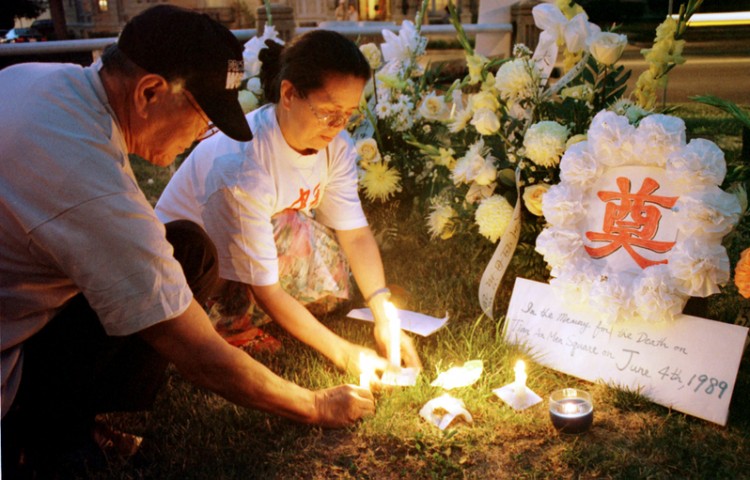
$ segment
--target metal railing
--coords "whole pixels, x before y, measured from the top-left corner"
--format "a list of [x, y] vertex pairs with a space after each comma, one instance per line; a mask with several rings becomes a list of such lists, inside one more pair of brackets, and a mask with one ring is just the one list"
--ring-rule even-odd
[[[116, 37], [103, 38], [51, 41], [26, 43], [0, 44], [0, 56], [35, 55], [89, 52], [101, 51], [106, 46], [116, 41]], [[329, 28], [351, 38], [362, 36], [374, 36], [381, 35], [383, 30], [387, 30], [398, 33], [400, 26], [390, 22], [360, 22], [359, 24], [347, 25], [336, 25]], [[462, 26], [468, 35], [475, 35], [479, 33], [513, 33], [513, 25], [509, 23], [495, 23], [491, 24], [467, 24]], [[421, 31], [426, 37], [455, 34], [453, 25], [441, 24], [439, 25], [423, 25]], [[258, 34], [256, 29], [242, 29], [231, 31], [243, 43]], [[299, 35], [311, 30], [322, 27], [297, 27], [294, 31], [295, 35]]]

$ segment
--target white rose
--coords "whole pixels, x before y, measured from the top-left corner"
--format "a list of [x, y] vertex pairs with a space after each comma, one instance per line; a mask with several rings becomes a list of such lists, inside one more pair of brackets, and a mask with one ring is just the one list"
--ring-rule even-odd
[[420, 104], [418, 111], [421, 117], [427, 120], [442, 121], [447, 119], [449, 113], [444, 96], [440, 95], [433, 91], [431, 91], [428, 95], [423, 98]]
[[365, 138], [367, 139], [362, 139], [356, 142], [355, 148], [362, 161], [362, 162], [369, 163], [381, 160], [380, 159], [380, 154], [377, 143], [374, 139], [370, 138]]
[[480, 108], [474, 112], [472, 119], [470, 123], [474, 126], [480, 135], [493, 135], [500, 129], [500, 122], [496, 114], [491, 110], [487, 108]]
[[627, 38], [625, 35], [608, 32], [599, 32], [592, 35], [588, 40], [588, 45], [590, 53], [600, 64], [607, 65], [612, 65], [619, 60], [627, 44]]
[[524, 189], [523, 197], [524, 204], [529, 212], [537, 216], [542, 216], [543, 198], [550, 188], [550, 185], [541, 182], [540, 184], [529, 186]]

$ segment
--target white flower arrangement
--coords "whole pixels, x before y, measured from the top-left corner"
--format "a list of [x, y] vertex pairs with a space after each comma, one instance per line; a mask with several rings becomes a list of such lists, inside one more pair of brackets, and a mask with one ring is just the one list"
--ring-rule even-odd
[[[637, 316], [652, 322], [672, 320], [679, 314], [690, 296], [704, 297], [718, 292], [720, 286], [729, 280], [729, 261], [721, 240], [739, 220], [741, 207], [736, 196], [720, 189], [726, 170], [722, 151], [710, 141], [697, 138], [686, 144], [684, 123], [678, 118], [665, 115], [651, 115], [633, 127], [625, 117], [603, 110], [594, 117], [587, 140], [569, 147], [560, 161], [561, 182], [550, 187], [543, 198], [542, 209], [548, 225], [537, 238], [536, 248], [551, 268], [552, 288], [570, 308], [594, 308], [605, 321], [614, 322]], [[615, 212], [616, 220], [630, 226], [608, 237], [591, 235], [607, 226], [593, 221], [598, 204], [607, 201], [604, 212]], [[643, 179], [643, 186], [635, 184], [608, 197], [602, 178], [616, 178], [624, 185], [623, 179]], [[667, 233], [659, 237], [638, 228], [646, 224], [659, 223], [660, 217]], [[608, 241], [614, 246], [606, 256], [591, 255]], [[627, 167], [639, 168], [642, 176]], [[644, 187], [658, 184], [661, 189]], [[626, 193], [630, 203], [626, 206]]]

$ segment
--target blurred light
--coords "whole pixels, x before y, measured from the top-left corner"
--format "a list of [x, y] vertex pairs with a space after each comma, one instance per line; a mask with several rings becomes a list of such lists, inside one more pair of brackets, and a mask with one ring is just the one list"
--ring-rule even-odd
[[[707, 13], [701, 13], [693, 14], [687, 23], [688, 26], [693, 27], [727, 26], [750, 25], [750, 11], [745, 11], [741, 12]], [[678, 20], [678, 15], [671, 15], [676, 20]]]

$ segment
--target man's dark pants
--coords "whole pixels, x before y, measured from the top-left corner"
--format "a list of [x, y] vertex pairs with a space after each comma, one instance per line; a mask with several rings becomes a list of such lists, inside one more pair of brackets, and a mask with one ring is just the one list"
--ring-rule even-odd
[[[29, 456], [33, 452], [46, 456], [67, 449], [74, 449], [82, 442], [88, 442], [96, 414], [120, 411], [137, 411], [149, 409], [164, 381], [167, 362], [136, 334], [124, 337], [107, 337], [98, 318], [82, 294], [72, 299], [52, 321], [24, 344], [22, 378], [18, 393], [11, 409], [2, 420], [2, 451], [3, 477], [11, 478], [22, 448]], [[217, 254], [214, 245], [200, 227], [189, 221], [177, 221], [167, 224], [167, 238], [174, 247], [174, 256], [181, 264], [196, 300], [202, 305], [210, 294], [218, 278]]]

